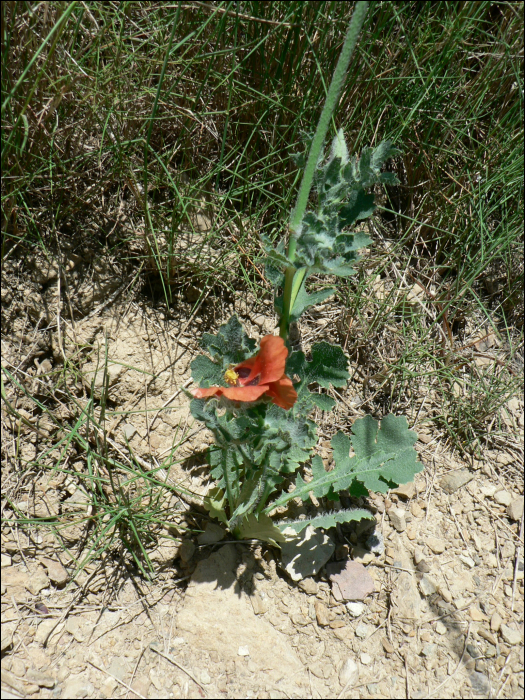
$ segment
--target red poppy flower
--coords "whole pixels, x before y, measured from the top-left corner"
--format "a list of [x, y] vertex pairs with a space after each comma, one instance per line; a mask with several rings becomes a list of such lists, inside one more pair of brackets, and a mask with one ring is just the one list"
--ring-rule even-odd
[[259, 353], [253, 357], [226, 371], [225, 380], [232, 387], [215, 387], [194, 389], [192, 393], [197, 398], [206, 398], [212, 396], [224, 396], [230, 400], [248, 402], [254, 401], [265, 395], [271, 398], [273, 403], [285, 409], [291, 408], [297, 399], [297, 394], [293, 387], [292, 381], [285, 375], [285, 364], [288, 351], [282, 338], [270, 334], [261, 340]]

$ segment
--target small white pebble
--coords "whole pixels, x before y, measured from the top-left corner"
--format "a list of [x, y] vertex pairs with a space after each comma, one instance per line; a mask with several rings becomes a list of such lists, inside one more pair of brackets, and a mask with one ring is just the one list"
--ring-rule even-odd
[[369, 665], [372, 661], [372, 657], [368, 653], [364, 652], [360, 654], [360, 660], [363, 665]]

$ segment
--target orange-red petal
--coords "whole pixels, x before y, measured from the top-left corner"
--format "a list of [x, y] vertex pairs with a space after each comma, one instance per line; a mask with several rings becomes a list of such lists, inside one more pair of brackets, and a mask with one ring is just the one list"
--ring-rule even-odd
[[283, 339], [277, 336], [269, 335], [261, 339], [259, 354], [238, 365], [235, 369], [237, 371], [241, 368], [249, 368], [252, 372], [246, 377], [238, 380], [244, 387], [259, 376], [259, 384], [266, 384], [277, 381], [284, 375], [286, 359], [288, 352]]
[[256, 385], [254, 386], [246, 386], [226, 388], [221, 389], [221, 393], [227, 398], [231, 400], [248, 402], [257, 400], [260, 397], [267, 391], [268, 387], [267, 385]]
[[192, 390], [192, 394], [197, 398], [207, 398], [215, 395], [219, 397], [222, 395], [231, 400], [248, 402], [255, 401], [267, 391], [268, 387], [267, 385], [256, 385], [258, 386], [236, 387], [221, 387], [199, 388]]
[[291, 408], [297, 400], [297, 394], [290, 379], [284, 375], [282, 378], [275, 382], [270, 383], [266, 394], [271, 398], [273, 403], [286, 410]]
[[221, 389], [221, 387], [212, 387], [208, 388], [198, 388], [191, 391], [194, 397], [199, 398], [206, 398], [214, 395], [218, 393]]

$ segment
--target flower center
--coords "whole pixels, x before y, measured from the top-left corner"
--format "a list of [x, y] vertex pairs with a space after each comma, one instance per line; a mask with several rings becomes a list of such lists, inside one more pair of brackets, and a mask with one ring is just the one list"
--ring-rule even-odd
[[225, 381], [229, 384], [236, 387], [239, 376], [233, 369], [230, 368], [225, 372], [224, 377]]

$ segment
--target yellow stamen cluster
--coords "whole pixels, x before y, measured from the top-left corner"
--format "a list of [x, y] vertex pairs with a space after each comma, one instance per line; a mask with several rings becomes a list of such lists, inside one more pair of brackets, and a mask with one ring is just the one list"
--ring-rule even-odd
[[229, 384], [235, 386], [237, 385], [237, 381], [239, 377], [237, 373], [232, 369], [230, 368], [225, 372], [224, 377], [225, 381]]

